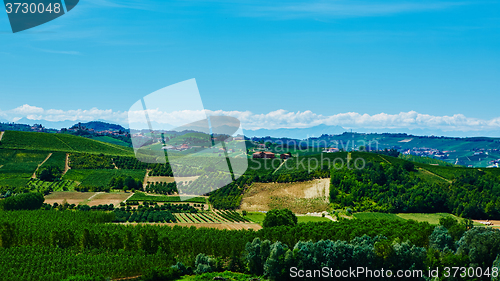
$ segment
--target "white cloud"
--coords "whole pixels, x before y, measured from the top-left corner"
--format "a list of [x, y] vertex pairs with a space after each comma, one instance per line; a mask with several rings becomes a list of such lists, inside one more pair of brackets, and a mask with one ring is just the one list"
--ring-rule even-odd
[[[240, 120], [244, 129], [250, 130], [261, 129], [294, 128], [306, 128], [324, 124], [324, 125], [341, 126], [347, 129], [437, 129], [445, 131], [483, 131], [500, 130], [500, 117], [488, 120], [469, 117], [459, 114], [451, 116], [438, 116], [423, 114], [413, 111], [394, 114], [381, 113], [372, 115], [353, 112], [341, 113], [330, 115], [317, 114], [309, 110], [296, 112], [291, 112], [282, 109], [263, 114], [256, 114], [249, 111], [238, 111], [206, 110], [207, 115], [216, 115], [231, 116]], [[0, 110], [0, 117], [14, 122], [24, 117], [36, 121], [44, 120], [49, 121], [82, 121], [105, 120], [124, 125], [128, 124], [129, 113], [125, 111], [114, 111], [110, 109], [102, 109], [92, 108], [88, 110], [79, 109], [73, 110], [46, 109], [26, 104], [15, 109], [4, 111]], [[149, 109], [148, 114], [151, 121], [162, 124], [178, 125], [191, 122], [194, 116], [201, 118], [205, 116], [202, 111], [189, 111], [163, 112], [158, 109]], [[132, 118], [131, 122], [140, 122], [142, 113], [138, 111], [130, 114]]]

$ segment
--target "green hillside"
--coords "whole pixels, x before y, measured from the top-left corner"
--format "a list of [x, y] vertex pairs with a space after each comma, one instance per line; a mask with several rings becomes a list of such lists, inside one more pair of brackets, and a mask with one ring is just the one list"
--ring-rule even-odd
[[0, 188], [9, 186], [12, 187], [24, 186], [29, 180], [39, 164], [48, 156], [49, 152], [39, 151], [22, 151], [7, 149], [0, 149]]
[[115, 155], [126, 156], [133, 155], [133, 149], [117, 145], [66, 134], [39, 133], [35, 132], [5, 131], [0, 144], [0, 149], [7, 149], [40, 150], [53, 152], [57, 151], [64, 152], [99, 153], [107, 155]]

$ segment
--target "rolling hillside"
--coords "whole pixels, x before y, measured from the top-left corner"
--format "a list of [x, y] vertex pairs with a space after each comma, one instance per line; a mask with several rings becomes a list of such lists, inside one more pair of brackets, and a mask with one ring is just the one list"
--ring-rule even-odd
[[17, 149], [28, 150], [49, 151], [53, 152], [57, 151], [64, 152], [74, 152], [100, 154], [110, 155], [129, 156], [133, 156], [133, 149], [117, 145], [66, 134], [58, 134], [14, 131], [5, 131], [5, 132], [0, 143], [0, 149]]

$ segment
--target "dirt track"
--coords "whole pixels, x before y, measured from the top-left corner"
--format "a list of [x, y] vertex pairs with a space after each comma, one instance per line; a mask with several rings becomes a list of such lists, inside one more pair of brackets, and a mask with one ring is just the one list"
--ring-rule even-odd
[[475, 222], [479, 223], [483, 222], [487, 222], [487, 221], [491, 223], [493, 224], [491, 225], [482, 224], [485, 226], [496, 227], [500, 227], [500, 220], [472, 220]]
[[51, 157], [53, 153], [49, 153], [45, 160], [41, 163], [38, 165], [31, 178], [34, 179], [36, 178], [36, 173], [41, 166]]
[[69, 165], [69, 155], [67, 152], [66, 156], [65, 167], [63, 174], [63, 176], [66, 174], [69, 169], [71, 169]]

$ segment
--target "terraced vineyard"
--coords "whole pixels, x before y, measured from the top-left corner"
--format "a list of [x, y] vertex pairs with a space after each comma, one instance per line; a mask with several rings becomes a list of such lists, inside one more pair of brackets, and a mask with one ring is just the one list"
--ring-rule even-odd
[[40, 150], [54, 152], [58, 151], [65, 152], [84, 152], [89, 153], [122, 156], [133, 156], [133, 149], [117, 145], [66, 134], [37, 133], [31, 132], [6, 131], [3, 136], [0, 148], [5, 149]]
[[75, 182], [70, 180], [65, 180], [50, 182], [42, 181], [38, 179], [32, 179], [28, 181], [26, 185], [29, 189], [47, 194], [48, 192], [59, 191], [70, 191], [74, 190], [78, 183]]
[[82, 187], [91, 187], [95, 186], [99, 187], [108, 186], [110, 181], [114, 177], [127, 176], [131, 176], [132, 178], [141, 180], [144, 178], [146, 171], [144, 170], [131, 170], [103, 169], [99, 170], [91, 169], [81, 170], [71, 169], [64, 175], [63, 179], [75, 181], [80, 182]]
[[197, 213], [176, 213], [174, 214], [176, 218], [178, 223], [196, 223], [209, 224], [232, 223], [250, 223], [252, 222], [243, 218], [238, 214], [237, 215], [233, 214], [227, 215], [229, 214], [218, 212], [199, 212]]
[[49, 152], [39, 151], [22, 151], [7, 149], [0, 149], [0, 187], [7, 187], [16, 188], [25, 186], [38, 166], [47, 156]]

